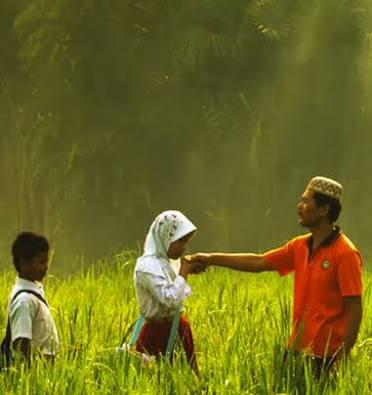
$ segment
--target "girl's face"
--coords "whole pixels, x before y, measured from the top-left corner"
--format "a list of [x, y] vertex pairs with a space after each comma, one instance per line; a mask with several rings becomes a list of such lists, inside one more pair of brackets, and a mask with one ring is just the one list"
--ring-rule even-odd
[[192, 232], [175, 241], [170, 244], [167, 255], [171, 259], [177, 259], [184, 255], [187, 245], [191, 238], [195, 235], [195, 231]]

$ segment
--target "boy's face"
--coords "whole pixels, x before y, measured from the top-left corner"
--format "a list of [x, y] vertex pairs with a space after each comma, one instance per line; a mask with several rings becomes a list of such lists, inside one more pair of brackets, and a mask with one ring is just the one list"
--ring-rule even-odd
[[27, 279], [31, 281], [42, 281], [46, 274], [48, 270], [49, 251], [44, 251], [46, 252], [41, 252], [33, 257], [31, 260], [22, 262], [21, 261], [20, 276]]

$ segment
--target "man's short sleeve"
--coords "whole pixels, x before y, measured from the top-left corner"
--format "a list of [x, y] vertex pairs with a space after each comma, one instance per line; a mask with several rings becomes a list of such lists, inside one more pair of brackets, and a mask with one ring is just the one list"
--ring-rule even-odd
[[13, 342], [17, 339], [21, 338], [32, 339], [32, 325], [34, 313], [34, 307], [31, 300], [28, 298], [23, 298], [19, 297], [20, 300], [16, 300], [11, 307], [10, 316], [11, 340]]
[[269, 251], [264, 254], [264, 261], [268, 264], [271, 269], [276, 271], [282, 276], [283, 276], [295, 270], [294, 250], [293, 252], [295, 239], [288, 242], [283, 246]]
[[355, 251], [351, 250], [352, 251], [342, 254], [339, 260], [337, 268], [337, 279], [340, 290], [342, 296], [358, 296], [362, 294], [362, 259], [359, 253]]

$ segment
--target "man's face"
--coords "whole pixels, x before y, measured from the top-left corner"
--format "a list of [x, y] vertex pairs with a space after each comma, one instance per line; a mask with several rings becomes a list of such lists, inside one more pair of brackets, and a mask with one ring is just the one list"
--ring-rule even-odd
[[21, 268], [23, 276], [33, 281], [42, 281], [48, 270], [48, 266], [49, 254], [46, 250], [46, 252], [41, 252], [35, 256], [29, 261], [21, 264]]
[[317, 204], [313, 197], [313, 191], [306, 189], [302, 195], [300, 201], [297, 206], [298, 214], [299, 218], [299, 222], [303, 227], [311, 228], [316, 226], [320, 223], [326, 218], [328, 211], [328, 206], [317, 206]]

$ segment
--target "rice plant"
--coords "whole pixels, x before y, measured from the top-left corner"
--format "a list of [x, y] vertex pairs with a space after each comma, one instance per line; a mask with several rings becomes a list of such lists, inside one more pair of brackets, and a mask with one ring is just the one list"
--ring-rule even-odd
[[[201, 375], [197, 376], [189, 369], [181, 349], [177, 350], [172, 366], [165, 360], [145, 366], [134, 357], [117, 349], [125, 337], [131, 334], [128, 330], [139, 314], [132, 283], [133, 255], [123, 253], [112, 258], [95, 263], [88, 269], [72, 276], [55, 277], [51, 272], [44, 284], [60, 335], [62, 350], [54, 365], [35, 360], [30, 371], [19, 365], [15, 365], [7, 372], [1, 373], [0, 385], [1, 393], [12, 394], [249, 394], [372, 394], [372, 320], [368, 313], [372, 309], [371, 286], [372, 275], [365, 273], [364, 317], [358, 341], [346, 366], [342, 366], [336, 379], [315, 381], [305, 364], [302, 374], [297, 374], [294, 366], [289, 365], [282, 369], [282, 358], [290, 328], [291, 309], [293, 285], [290, 277], [282, 279], [271, 273], [252, 275], [211, 268], [206, 274], [190, 277], [193, 293], [186, 303], [186, 310], [192, 326]], [[5, 332], [7, 299], [14, 280], [14, 273], [6, 272], [0, 275], [1, 294], [0, 317], [1, 331]]]

